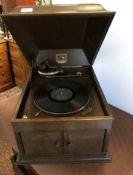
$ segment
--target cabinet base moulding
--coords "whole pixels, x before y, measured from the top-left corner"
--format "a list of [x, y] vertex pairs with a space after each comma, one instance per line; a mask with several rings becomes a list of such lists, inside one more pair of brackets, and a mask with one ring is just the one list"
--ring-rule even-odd
[[30, 163], [30, 164], [34, 163], [34, 164], [51, 163], [79, 163], [83, 162], [90, 163], [98, 163], [105, 162], [109, 163], [111, 162], [111, 158], [109, 154], [107, 153], [102, 153], [104, 154], [99, 154], [89, 155], [85, 157], [84, 155], [84, 157], [76, 156], [70, 156], [56, 157], [50, 156], [52, 157], [46, 157], [40, 156], [39, 159], [36, 157], [32, 157], [32, 160], [31, 157], [27, 157], [21, 156], [19, 153], [18, 155], [17, 164], [22, 165], [20, 164], [25, 165]]

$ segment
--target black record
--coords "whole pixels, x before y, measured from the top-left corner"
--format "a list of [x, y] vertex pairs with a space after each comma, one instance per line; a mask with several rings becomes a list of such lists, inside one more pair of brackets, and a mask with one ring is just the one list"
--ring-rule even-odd
[[56, 81], [52, 81], [49, 83], [43, 85], [38, 89], [37, 90], [34, 95], [34, 101], [37, 107], [44, 111], [45, 112], [54, 115], [63, 115], [72, 114], [81, 110], [87, 105], [90, 99], [89, 91], [82, 85], [79, 83], [73, 81], [67, 80], [60, 80]]

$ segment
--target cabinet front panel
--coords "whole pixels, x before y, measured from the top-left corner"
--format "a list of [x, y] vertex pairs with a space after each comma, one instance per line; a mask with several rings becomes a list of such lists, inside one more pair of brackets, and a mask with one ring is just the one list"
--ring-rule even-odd
[[4, 61], [8, 61], [8, 57], [7, 52], [3, 52], [1, 53], [0, 54], [0, 63]]
[[26, 81], [27, 77], [29, 73], [30, 67], [27, 62], [26, 59], [16, 43], [9, 41], [9, 49], [11, 58], [11, 62], [13, 70], [13, 73], [15, 81], [18, 86], [23, 87]]
[[60, 153], [61, 151], [61, 136], [60, 132], [56, 132], [56, 131], [54, 132], [25, 132], [21, 133], [21, 137], [23, 145], [24, 153], [28, 155], [55, 155]]
[[24, 61], [25, 57], [22, 56], [16, 57], [12, 55], [11, 54], [11, 58], [13, 65], [14, 63], [17, 64], [23, 64], [18, 66], [22, 66], [24, 63]]
[[25, 71], [22, 67], [22, 64], [20, 67], [16, 64], [13, 64], [13, 72], [15, 76], [16, 74], [15, 79], [17, 79], [23, 82], [25, 79]]
[[4, 43], [0, 43], [0, 54], [3, 52], [7, 51], [7, 46], [5, 41]]
[[11, 76], [0, 75], [0, 86], [2, 86], [6, 85], [6, 84], [11, 82], [12, 80]]
[[12, 43], [11, 45], [11, 43], [9, 44], [10, 50], [10, 54], [15, 57], [18, 58], [24, 55], [22, 53], [20, 50], [16, 45]]
[[2, 42], [4, 43], [0, 43], [0, 92], [1, 92], [8, 89], [9, 87], [10, 89], [13, 85], [12, 78], [11, 74], [9, 61], [8, 59], [7, 46], [6, 42]]
[[104, 136], [104, 130], [99, 130], [101, 129], [95, 130], [96, 129], [93, 129], [89, 130], [66, 131], [64, 134], [64, 143], [65, 147], [64, 152], [65, 154], [80, 155], [84, 155], [96, 153], [100, 153], [102, 152], [102, 148]]

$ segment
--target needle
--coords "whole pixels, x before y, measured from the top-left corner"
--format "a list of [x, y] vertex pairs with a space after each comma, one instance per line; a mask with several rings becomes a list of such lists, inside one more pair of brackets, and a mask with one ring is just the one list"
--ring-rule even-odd
[[35, 116], [37, 117], [42, 111], [41, 110], [37, 112], [36, 112]]

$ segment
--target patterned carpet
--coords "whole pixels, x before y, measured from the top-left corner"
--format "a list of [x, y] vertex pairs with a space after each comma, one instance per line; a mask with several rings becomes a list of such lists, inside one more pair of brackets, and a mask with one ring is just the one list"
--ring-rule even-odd
[[15, 86], [15, 87], [8, 90], [0, 93], [0, 102], [4, 100], [7, 100], [8, 98], [13, 96], [21, 92], [21, 89], [19, 87]]
[[[112, 163], [108, 163], [104, 164], [105, 163], [94, 164], [96, 163], [90, 164], [83, 163], [79, 164], [53, 164], [35, 165], [33, 166], [40, 175], [133, 175], [133, 117], [130, 115], [117, 109], [113, 107], [111, 107], [115, 119], [113, 123], [113, 126], [110, 141], [109, 147], [109, 151], [112, 156]], [[21, 92], [21, 90], [17, 88], [10, 90], [10, 94], [9, 91], [4, 94], [0, 95], [0, 151], [0, 175], [12, 175], [14, 174], [12, 168], [11, 162], [10, 161], [10, 157], [12, 154], [12, 147], [16, 149], [16, 144], [13, 133], [12, 134], [11, 122], [11, 118], [13, 115], [15, 108], [16, 105]]]
[[0, 138], [0, 175], [14, 175], [13, 168], [12, 170], [12, 165], [10, 160], [10, 156], [11, 157], [13, 153], [12, 154], [12, 150], [9, 144], [5, 142], [4, 142], [2, 138]]
[[12, 165], [10, 159], [10, 158], [13, 154], [12, 151], [12, 147], [16, 147], [15, 141], [14, 138], [11, 127], [11, 118], [13, 114], [15, 107], [16, 103], [17, 105], [17, 100], [21, 92], [21, 89], [17, 87], [15, 87], [13, 88], [8, 90], [4, 92], [0, 93], [0, 175], [14, 175], [13, 168], [12, 170]]

